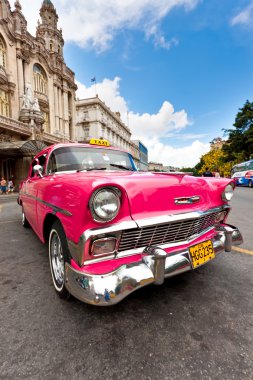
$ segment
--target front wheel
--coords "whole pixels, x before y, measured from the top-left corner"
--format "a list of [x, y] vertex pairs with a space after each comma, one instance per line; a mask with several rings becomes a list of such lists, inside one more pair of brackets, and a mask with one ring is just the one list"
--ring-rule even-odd
[[250, 178], [248, 185], [249, 188], [252, 188], [253, 186], [252, 180]]
[[69, 256], [69, 252], [66, 237], [63, 228], [60, 222], [56, 221], [53, 225], [50, 232], [49, 241], [49, 260], [51, 273], [54, 287], [59, 297], [67, 299], [71, 296], [65, 286], [65, 264], [68, 260]]

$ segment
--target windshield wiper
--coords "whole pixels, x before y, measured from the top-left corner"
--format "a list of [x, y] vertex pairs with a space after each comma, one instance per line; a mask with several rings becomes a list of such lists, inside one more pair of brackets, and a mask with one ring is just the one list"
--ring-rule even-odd
[[101, 170], [105, 170], [108, 168], [104, 167], [94, 167], [92, 168], [85, 168], [77, 170], [77, 172], [86, 171]]
[[122, 169], [130, 171], [131, 171], [133, 170], [129, 168], [119, 164], [114, 164], [110, 163], [110, 167], [111, 166]]

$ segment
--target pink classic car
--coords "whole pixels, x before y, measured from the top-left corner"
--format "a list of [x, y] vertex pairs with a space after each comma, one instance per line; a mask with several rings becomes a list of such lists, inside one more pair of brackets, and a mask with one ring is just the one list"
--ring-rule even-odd
[[230, 209], [229, 202], [233, 195], [234, 181], [223, 178], [198, 178], [180, 173], [166, 173], [138, 172], [130, 154], [112, 147], [104, 140], [94, 140], [89, 144], [60, 144], [48, 147], [39, 153], [32, 162], [27, 179], [21, 183], [18, 202], [22, 208], [22, 222], [24, 227], [31, 226], [43, 243], [49, 242], [49, 261], [54, 288], [60, 297], [68, 298], [70, 294], [82, 301], [101, 306], [116, 304], [132, 292], [149, 284], [162, 284], [166, 278], [197, 268], [213, 259], [223, 251], [231, 252], [231, 247], [242, 243], [242, 236], [237, 228], [227, 224], [226, 220]]

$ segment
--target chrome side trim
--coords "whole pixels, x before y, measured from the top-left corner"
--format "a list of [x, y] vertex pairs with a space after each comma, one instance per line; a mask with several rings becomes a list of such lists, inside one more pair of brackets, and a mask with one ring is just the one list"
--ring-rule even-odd
[[145, 227], [150, 225], [161, 224], [170, 222], [181, 221], [191, 219], [196, 219], [216, 212], [223, 211], [227, 211], [231, 208], [230, 207], [229, 205], [222, 205], [222, 206], [210, 209], [206, 211], [199, 211], [183, 213], [167, 215], [144, 219], [137, 219], [136, 222], [139, 227]]
[[186, 197], [174, 198], [174, 203], [178, 205], [185, 204], [191, 204], [196, 203], [200, 201], [200, 196], [194, 196], [190, 197]]
[[72, 216], [72, 213], [67, 210], [64, 209], [54, 205], [55, 204], [50, 203], [45, 201], [40, 198], [33, 196], [25, 192], [20, 192], [21, 196], [22, 195], [28, 196], [27, 197], [35, 200], [36, 201], [49, 207], [56, 213], [58, 212], [63, 214], [67, 216]]

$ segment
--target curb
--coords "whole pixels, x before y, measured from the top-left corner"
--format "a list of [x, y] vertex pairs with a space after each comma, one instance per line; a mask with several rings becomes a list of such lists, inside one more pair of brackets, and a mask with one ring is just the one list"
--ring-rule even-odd
[[15, 194], [0, 194], [0, 199], [5, 199], [14, 198], [18, 198], [18, 193], [13, 193]]

